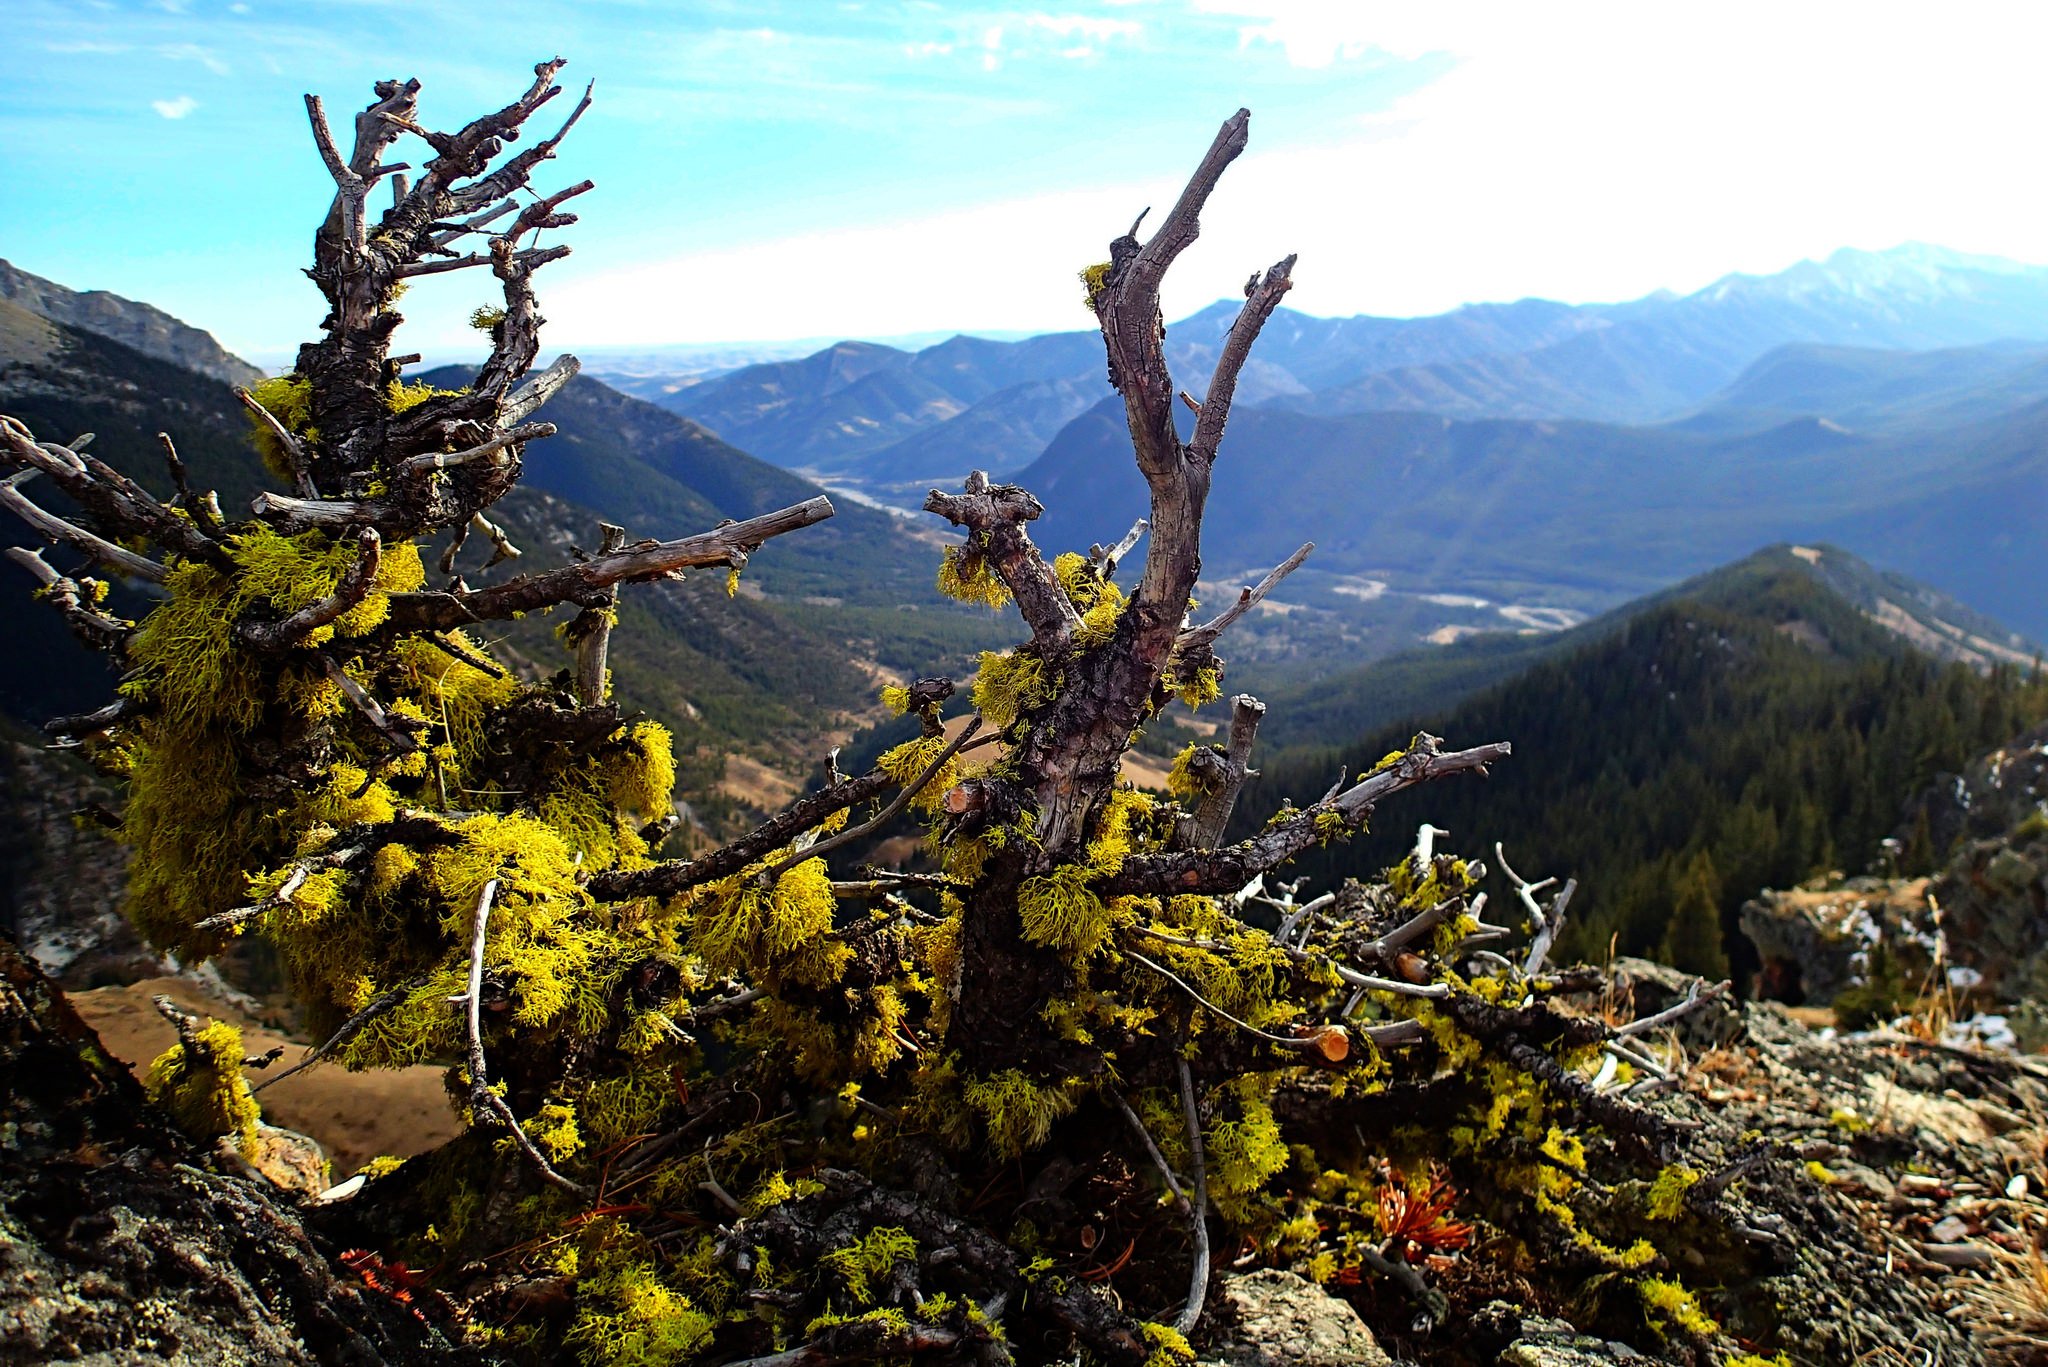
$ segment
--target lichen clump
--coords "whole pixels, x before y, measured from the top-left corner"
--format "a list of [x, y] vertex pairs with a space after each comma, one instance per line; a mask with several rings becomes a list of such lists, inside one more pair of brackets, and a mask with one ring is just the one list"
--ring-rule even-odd
[[213, 1021], [197, 1028], [150, 1063], [142, 1082], [150, 1101], [167, 1111], [185, 1132], [204, 1141], [227, 1136], [247, 1158], [257, 1154], [260, 1109], [243, 1074], [245, 1052], [240, 1032], [227, 1022]]

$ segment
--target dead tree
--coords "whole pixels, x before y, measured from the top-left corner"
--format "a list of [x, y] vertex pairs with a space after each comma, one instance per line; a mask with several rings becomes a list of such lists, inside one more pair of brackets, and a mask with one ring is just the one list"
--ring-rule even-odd
[[[1571, 1205], [1587, 1176], [1577, 1129], [1595, 1125], [1618, 1153], [1666, 1154], [1677, 1130], [1623, 1092], [1654, 1062], [1624, 1031], [1560, 1004], [1591, 979], [1543, 970], [1556, 916], [1527, 895], [1539, 942], [1521, 968], [1491, 950], [1473, 865], [1426, 848], [1373, 888], [1298, 904], [1267, 881], [1309, 845], [1348, 837], [1397, 792], [1506, 758], [1505, 742], [1449, 752], [1430, 736], [1241, 842], [1222, 843], [1264, 708], [1236, 698], [1228, 745], [1184, 753], [1168, 797], [1136, 791], [1118, 773], [1134, 735], [1176, 697], [1196, 706], [1220, 694], [1219, 638], [1308, 554], [1300, 551], [1205, 624], [1190, 621], [1205, 503], [1242, 365], [1291, 284], [1292, 256], [1252, 278], [1202, 399], [1178, 391], [1165, 364], [1159, 289], [1248, 131], [1235, 114], [1149, 238], [1135, 224], [1084, 277], [1150, 496], [1148, 519], [1113, 549], [1045, 558], [1028, 534], [1038, 501], [978, 474], [926, 506], [966, 533], [941, 564], [940, 586], [986, 605], [1016, 604], [1030, 638], [979, 663], [970, 726], [946, 733], [946, 678], [884, 691], [924, 732], [863, 774], [834, 779], [720, 850], [658, 860], [674, 769], [665, 731], [623, 719], [606, 697], [606, 646], [618, 589], [703, 565], [738, 567], [768, 540], [832, 515], [823, 498], [673, 542], [632, 542], [615, 526], [584, 561], [471, 588], [454, 570], [473, 529], [502, 561], [516, 552], [489, 511], [518, 481], [523, 445], [554, 430], [536, 415], [576, 370], [567, 356], [539, 372], [534, 272], [569, 248], [537, 243], [589, 182], [541, 195], [528, 186], [590, 101], [507, 157], [559, 89], [553, 61], [518, 100], [449, 134], [421, 123], [418, 82], [380, 82], [345, 155], [317, 98], [307, 100], [316, 146], [337, 184], [311, 269], [332, 310], [291, 374], [243, 396], [282, 490], [232, 519], [183, 481], [169, 503], [87, 453], [0, 423], [5, 504], [86, 567], [160, 586], [160, 601], [136, 624], [109, 617], [90, 578], [31, 558], [50, 602], [129, 670], [117, 703], [60, 724], [130, 784], [123, 834], [137, 849], [131, 913], [158, 945], [200, 956], [247, 932], [274, 943], [323, 1059], [359, 1068], [443, 1059], [472, 1128], [446, 1149], [346, 1184], [321, 1210], [339, 1237], [437, 1271], [421, 1310], [533, 1359], [827, 1363], [906, 1357], [989, 1362], [1086, 1352], [1106, 1362], [1183, 1361], [1222, 1256], [1388, 1281], [1440, 1317], [1416, 1255], [1457, 1247], [1451, 1200], [1350, 1138], [1384, 1130], [1390, 1087], [1444, 1122], [1442, 1157], [1519, 1144], [1511, 1189], [1551, 1217], [1554, 1242], [1598, 1262]], [[466, 269], [499, 282], [490, 356], [467, 389], [439, 394], [405, 382], [390, 345], [407, 280]], [[468, 632], [480, 623], [561, 608], [576, 662], [560, 684], [521, 684]], [[928, 820], [936, 871], [834, 879], [830, 866], [906, 806]], [[60, 518], [22, 489], [42, 475], [80, 510]], [[431, 152], [415, 180], [385, 156], [406, 137]], [[1127, 597], [1114, 572], [1149, 529], [1142, 567]], [[1175, 403], [1195, 408], [1191, 438], [1177, 435]]]

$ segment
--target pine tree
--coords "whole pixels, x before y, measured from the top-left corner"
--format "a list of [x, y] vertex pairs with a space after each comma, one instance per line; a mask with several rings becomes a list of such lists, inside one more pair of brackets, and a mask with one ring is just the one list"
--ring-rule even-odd
[[1686, 861], [1672, 882], [1671, 912], [1657, 957], [1681, 970], [1718, 980], [1729, 972], [1720, 909], [1722, 889], [1712, 858], [1703, 848]]

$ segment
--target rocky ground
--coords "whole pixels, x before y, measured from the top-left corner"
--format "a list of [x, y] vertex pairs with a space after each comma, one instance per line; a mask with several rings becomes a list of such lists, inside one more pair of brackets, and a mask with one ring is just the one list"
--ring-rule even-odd
[[[1467, 1363], [1570, 1367], [1607, 1363], [1864, 1364], [2048, 1364], [2048, 1061], [2030, 1056], [2036, 1024], [2023, 1002], [2047, 987], [2048, 732], [1995, 753], [1925, 797], [1900, 838], [1919, 826], [1951, 853], [1932, 878], [1837, 878], [1756, 899], [1743, 915], [1767, 962], [1764, 986], [1805, 1005], [1725, 1000], [1688, 1017], [1656, 1045], [1675, 1078], [1657, 1105], [1688, 1128], [1685, 1148], [1726, 1184], [1699, 1222], [1659, 1233], [1662, 1255], [1735, 1349], [1612, 1329], [1608, 1279], [1543, 1268], [1544, 1247], [1501, 1231], [1431, 1261], [1428, 1274], [1453, 1311], [1422, 1329], [1410, 1298], [1377, 1278], [1326, 1289], [1278, 1269], [1220, 1268], [1199, 1354], [1227, 1367]], [[144, 1102], [128, 1068], [169, 1045], [170, 1029], [147, 1003], [156, 991], [250, 1027], [252, 1051], [268, 1046], [256, 1002], [230, 1000], [139, 952], [105, 911], [114, 901], [95, 832], [68, 819], [96, 796], [80, 775], [22, 747], [13, 756], [15, 814], [41, 835], [14, 859], [14, 925], [77, 993], [76, 1011], [35, 963], [0, 938], [0, 1363], [463, 1363], [444, 1309], [411, 1305], [373, 1265], [346, 1265], [303, 1167], [273, 1184], [231, 1155], [182, 1140]], [[267, 1093], [272, 1118], [325, 1139], [345, 1172], [373, 1152], [416, 1153], [452, 1132], [436, 1069], [358, 1078], [318, 1068]], [[1613, 967], [1609, 996], [1637, 1016], [1658, 1011], [1684, 983], [1667, 969], [1626, 959]], [[1831, 1027], [1828, 1000], [1875, 1029]]]
[[[2048, 1289], [2034, 1245], [2048, 1219], [2048, 1066], [2024, 1057], [1945, 1045], [1891, 1029], [1855, 1035], [1807, 1028], [1775, 1004], [1729, 1003], [1697, 1014], [1663, 1044], [1683, 1080], [1663, 1105], [1695, 1130], [1694, 1148], [1750, 1156], [1722, 1198], [1728, 1226], [1672, 1253], [1674, 1266], [1737, 1343], [1788, 1363], [1969, 1364], [2048, 1362]], [[0, 954], [0, 1362], [355, 1363], [467, 1360], [406, 1304], [336, 1261], [345, 1250], [322, 1244], [317, 1209], [232, 1160], [177, 1139], [46, 978], [14, 950]], [[1477, 1302], [1472, 1287], [1506, 1285], [1482, 1245], [1432, 1270], [1464, 1312], [1425, 1336], [1415, 1335], [1402, 1298], [1370, 1283], [1333, 1294], [1282, 1270], [1223, 1271], [1202, 1359], [1229, 1366], [1473, 1362], [1530, 1367], [1710, 1360], [1664, 1342], [1618, 1342], [1577, 1328], [1569, 1306], [1533, 1309], [1508, 1295]], [[1640, 1010], [1655, 1009], [1677, 980], [1657, 967], [1623, 960], [1616, 982]]]

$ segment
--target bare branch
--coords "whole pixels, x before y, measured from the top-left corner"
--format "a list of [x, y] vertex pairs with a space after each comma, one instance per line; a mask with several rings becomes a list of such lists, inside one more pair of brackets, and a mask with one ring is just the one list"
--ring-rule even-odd
[[48, 542], [67, 544], [82, 551], [101, 563], [124, 574], [154, 583], [164, 583], [169, 573], [163, 565], [127, 550], [49, 513], [20, 493], [18, 486], [34, 476], [35, 471], [28, 469], [0, 481], [0, 507], [13, 512]]
[[1303, 563], [1314, 548], [1314, 542], [1304, 544], [1284, 561], [1267, 574], [1258, 585], [1241, 590], [1237, 600], [1207, 624], [1181, 631], [1176, 639], [1176, 650], [1184, 650], [1212, 644], [1233, 624], [1264, 599], [1283, 580]]
[[221, 548], [201, 531], [197, 523], [181, 517], [125, 475], [92, 456], [52, 442], [38, 442], [23, 424], [0, 415], [0, 464], [16, 463], [47, 475], [100, 526], [117, 534], [152, 540], [174, 552], [219, 563]]
[[1228, 419], [1239, 374], [1261, 329], [1292, 285], [1291, 272], [1297, 258], [1291, 254], [1248, 285], [1247, 299], [1224, 341], [1212, 380], [1199, 410], [1199, 416], [1189, 444], [1190, 453], [1206, 465], [1213, 465]]
[[470, 1082], [470, 1099], [474, 1109], [491, 1113], [510, 1131], [516, 1145], [543, 1180], [576, 1196], [588, 1196], [588, 1189], [560, 1174], [531, 1142], [505, 1099], [489, 1086], [481, 1023], [481, 1006], [486, 935], [489, 914], [498, 889], [498, 879], [489, 879], [480, 893], [474, 919], [469, 974], [465, 1004]]
[[760, 877], [764, 885], [769, 884], [795, 864], [819, 857], [831, 850], [842, 847], [880, 828], [902, 810], [970, 740], [980, 728], [979, 718], [969, 723], [910, 784], [904, 786], [895, 799], [873, 819], [790, 855], [763, 871]]
[[613, 584], [657, 580], [683, 568], [733, 564], [771, 538], [830, 518], [834, 511], [828, 498], [820, 496], [786, 508], [675, 541], [649, 543], [575, 565], [518, 578], [482, 590], [392, 595], [390, 621], [398, 630], [443, 630], [482, 620], [495, 620], [569, 601], [578, 601]]
[[1161, 1175], [1183, 1215], [1191, 1215], [1192, 1204], [1153, 1138], [1127, 1100], [1118, 1092], [1112, 1089], [1107, 1093], [1139, 1138]]
[[741, 871], [749, 864], [790, 843], [798, 835], [834, 815], [880, 794], [897, 782], [879, 768], [807, 795], [745, 836], [694, 860], [674, 861], [634, 870], [615, 870], [595, 875], [586, 886], [599, 901], [614, 902], [640, 897], [668, 897]]
[[1184, 828], [1185, 840], [1175, 842], [1179, 847], [1198, 850], [1212, 848], [1222, 840], [1239, 795], [1248, 779], [1257, 772], [1248, 766], [1257, 730], [1267, 708], [1262, 702], [1248, 694], [1239, 694], [1232, 699], [1233, 710], [1228, 746], [1222, 758], [1223, 771], [1218, 781], [1206, 791], [1191, 822]]
[[6, 556], [29, 572], [38, 582], [47, 601], [64, 615], [75, 636], [89, 647], [118, 655], [124, 650], [133, 625], [98, 610], [90, 579], [83, 584], [71, 577], [60, 574], [43, 559], [40, 551], [23, 547], [8, 547]]
[[284, 426], [282, 422], [257, 400], [247, 388], [238, 386], [233, 391], [236, 398], [266, 427], [285, 453], [295, 488], [302, 497], [315, 498], [318, 492], [308, 468], [307, 452], [299, 437]]
[[343, 241], [359, 251], [365, 242], [363, 210], [367, 187], [365, 179], [343, 159], [335, 143], [320, 96], [308, 93], [304, 98], [314, 137], [321, 157], [337, 186], [335, 208], [339, 215]]
[[1148, 529], [1150, 524], [1145, 518], [1136, 520], [1131, 528], [1120, 541], [1112, 547], [1106, 548], [1097, 545], [1090, 548], [1090, 569], [1104, 580], [1112, 579], [1117, 568], [1128, 554], [1132, 551]]
[[933, 488], [924, 502], [925, 509], [969, 530], [984, 555], [1006, 584], [1040, 647], [1049, 653], [1063, 649], [1080, 621], [1074, 607], [1022, 525], [1039, 517], [1044, 510], [1037, 499], [1017, 485], [992, 485], [986, 473], [976, 470], [967, 477], [964, 494], [948, 494]]
[[1490, 764], [1510, 755], [1513, 746], [1504, 742], [1444, 754], [1435, 737], [1421, 736], [1410, 750], [1392, 765], [1368, 775], [1331, 803], [1320, 803], [1277, 823], [1252, 838], [1235, 845], [1207, 851], [1183, 851], [1129, 858], [1120, 871], [1097, 886], [1106, 895], [1158, 893], [1224, 893], [1243, 887], [1257, 875], [1284, 864], [1320, 840], [1316, 817], [1335, 810], [1351, 824], [1363, 819], [1378, 802], [1416, 784], [1460, 773], [1484, 773]]
[[413, 984], [390, 990], [380, 995], [346, 1021], [324, 1042], [311, 1050], [297, 1063], [275, 1076], [266, 1079], [252, 1088], [252, 1092], [259, 1092], [314, 1065], [331, 1056], [374, 1021], [403, 1003], [409, 997]]
[[[607, 695], [608, 643], [618, 599], [618, 588], [615, 583], [602, 590], [597, 599], [587, 604], [565, 630], [565, 636], [575, 649], [575, 690], [578, 700], [586, 707], [599, 706]], [[610, 524], [601, 524], [600, 554], [615, 554], [626, 544], [624, 528]]]

